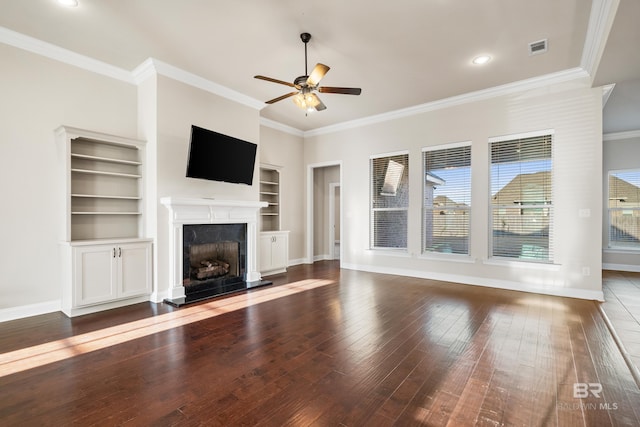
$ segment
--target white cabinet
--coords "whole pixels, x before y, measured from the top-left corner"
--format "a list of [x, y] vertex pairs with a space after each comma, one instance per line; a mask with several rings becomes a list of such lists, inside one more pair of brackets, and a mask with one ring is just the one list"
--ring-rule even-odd
[[65, 206], [63, 229], [62, 266], [62, 310], [69, 317], [148, 300], [152, 286], [152, 242], [144, 237], [144, 176], [145, 142], [138, 140], [69, 127], [59, 127], [55, 133], [61, 156]]
[[150, 240], [142, 240], [126, 242], [116, 242], [109, 244], [70, 244], [72, 263], [72, 275], [73, 291], [67, 294], [69, 298], [63, 298], [63, 312], [70, 316], [86, 313], [109, 307], [88, 307], [109, 303], [113, 306], [122, 305], [117, 303], [122, 300], [137, 297], [147, 298], [151, 291], [151, 265], [152, 253]]
[[276, 232], [264, 232], [260, 233], [260, 272], [263, 274], [274, 274], [286, 271], [288, 263], [288, 231], [278, 231]]

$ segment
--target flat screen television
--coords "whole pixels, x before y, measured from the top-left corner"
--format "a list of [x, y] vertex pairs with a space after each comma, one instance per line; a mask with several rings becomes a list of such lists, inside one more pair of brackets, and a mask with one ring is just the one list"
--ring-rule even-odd
[[256, 144], [252, 143], [193, 125], [191, 129], [190, 144], [186, 175], [187, 177], [232, 183], [252, 185], [257, 148]]

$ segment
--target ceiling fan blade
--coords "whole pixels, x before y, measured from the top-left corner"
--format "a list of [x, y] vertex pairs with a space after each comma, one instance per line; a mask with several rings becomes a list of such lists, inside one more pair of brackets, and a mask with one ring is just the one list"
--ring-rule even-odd
[[296, 90], [295, 92], [291, 92], [289, 93], [273, 99], [266, 101], [266, 104], [272, 104], [282, 100], [290, 97], [299, 93]]
[[361, 93], [361, 88], [357, 88], [335, 87], [328, 87], [325, 86], [318, 88], [318, 91], [322, 93], [348, 94], [349, 95], [360, 95]]
[[291, 83], [277, 79], [272, 78], [260, 75], [255, 75], [254, 78], [267, 81], [284, 85], [295, 88], [300, 89], [300, 87]]
[[331, 68], [323, 64], [318, 63], [314, 68], [309, 76], [306, 83], [310, 86], [317, 86], [320, 81], [329, 70]]

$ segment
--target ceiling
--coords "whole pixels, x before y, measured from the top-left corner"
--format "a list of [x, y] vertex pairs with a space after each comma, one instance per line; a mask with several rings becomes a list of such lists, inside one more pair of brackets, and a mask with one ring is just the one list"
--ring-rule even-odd
[[[80, 0], [77, 8], [62, 8], [53, 0], [0, 0], [0, 26], [132, 72], [150, 56], [257, 100], [265, 101], [292, 91], [289, 87], [252, 78], [256, 73], [289, 82], [304, 74], [304, 47], [299, 34], [307, 31], [313, 36], [308, 45], [309, 70], [319, 61], [332, 67], [320, 85], [362, 87], [362, 96], [319, 94], [327, 109], [306, 115], [288, 99], [263, 107], [261, 116], [303, 131], [368, 117], [581, 66], [591, 11], [591, 0], [494, 0], [472, 1], [436, 0], [395, 0], [392, 4], [375, 0], [325, 1], [289, 0], [249, 0], [233, 1], [211, 0]], [[605, 131], [640, 130], [640, 51], [637, 47], [640, 31], [634, 23], [640, 20], [640, 1], [620, 0], [619, 7], [598, 68], [593, 76], [595, 85], [617, 83], [605, 110]], [[528, 43], [548, 39], [548, 52], [529, 56]], [[471, 60], [479, 54], [489, 54], [493, 59], [484, 66], [472, 65]], [[615, 113], [607, 115], [609, 105], [615, 106]], [[618, 0], [593, 0], [599, 4]]]

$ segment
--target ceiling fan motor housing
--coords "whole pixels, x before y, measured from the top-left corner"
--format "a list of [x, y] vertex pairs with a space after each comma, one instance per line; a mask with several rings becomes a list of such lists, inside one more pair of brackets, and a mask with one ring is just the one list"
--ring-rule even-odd
[[298, 76], [294, 81], [294, 85], [300, 86], [302, 87], [306, 87], [307, 85], [308, 76]]

